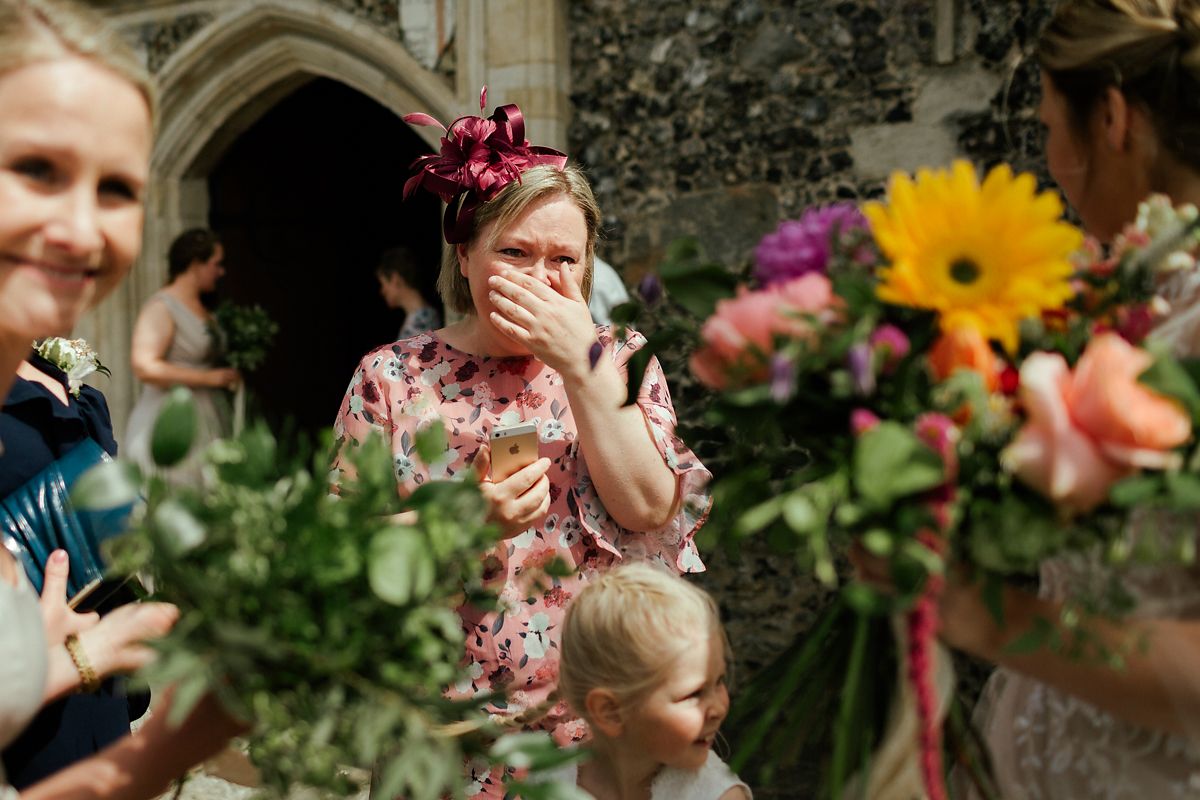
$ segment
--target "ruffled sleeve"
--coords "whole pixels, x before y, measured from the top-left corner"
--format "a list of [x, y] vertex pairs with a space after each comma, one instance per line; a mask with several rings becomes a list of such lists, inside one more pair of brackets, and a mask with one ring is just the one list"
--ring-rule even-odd
[[385, 395], [388, 390], [387, 383], [381, 379], [380, 367], [384, 360], [381, 356], [381, 350], [366, 354], [355, 371], [345, 394], [334, 424], [335, 454], [330, 479], [334, 492], [344, 479], [353, 479], [355, 475], [354, 467], [346, 456], [351, 449], [359, 446], [371, 436], [381, 436], [390, 441], [393, 426], [391, 421], [390, 402]]
[[[664, 462], [676, 474], [678, 507], [673, 517], [660, 529], [644, 532], [630, 531], [620, 527], [608, 514], [595, 490], [585, 464], [581, 462], [571, 504], [584, 533], [590, 536], [598, 547], [620, 557], [660, 560], [685, 573], [703, 572], [705, 568], [693, 541], [695, 533], [707, 519], [712, 503], [708, 488], [712, 475], [675, 433], [677, 422], [665, 376], [657, 359], [652, 357], [646, 369], [637, 400], [655, 444]], [[614, 341], [608, 327], [600, 327], [598, 333], [601, 343], [610, 348], [614, 361], [622, 375], [627, 377], [627, 365], [634, 353], [646, 344], [645, 337], [630, 329], [627, 339]]]

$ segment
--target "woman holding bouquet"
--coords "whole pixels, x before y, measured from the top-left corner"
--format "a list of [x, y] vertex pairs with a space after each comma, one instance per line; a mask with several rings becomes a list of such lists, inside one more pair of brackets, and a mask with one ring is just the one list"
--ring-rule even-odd
[[136, 320], [132, 341], [131, 363], [135, 376], [145, 385], [130, 415], [127, 434], [129, 452], [147, 472], [155, 468], [149, 451], [152, 428], [169, 390], [176, 385], [191, 388], [197, 413], [197, 443], [189, 459], [169, 472], [173, 481], [198, 483], [200, 479], [199, 454], [204, 445], [230, 432], [230, 409], [224, 391], [235, 389], [242, 378], [236, 369], [214, 367], [213, 317], [202, 303], [202, 295], [213, 291], [224, 272], [224, 250], [215, 233], [206, 229], [189, 229], [175, 238], [168, 252], [169, 285], [148, 299]]
[[[540, 714], [557, 680], [559, 630], [567, 601], [591, 575], [627, 559], [653, 559], [681, 572], [703, 570], [691, 538], [707, 514], [707, 471], [674, 434], [675, 417], [662, 371], [652, 358], [642, 378], [636, 404], [625, 405], [628, 362], [646, 340], [634, 331], [619, 339], [607, 328], [593, 326], [587, 306], [600, 213], [585, 177], [559, 152], [527, 145], [520, 110], [511, 105], [498, 108], [490, 118], [462, 117], [447, 130], [440, 156], [425, 156], [405, 191], [426, 187], [450, 204], [443, 229], [449, 248], [438, 285], [447, 307], [466, 316], [459, 323], [371, 351], [355, 372], [336, 421], [335, 434], [342, 452], [371, 436], [385, 436], [393, 451], [399, 493], [406, 496], [427, 480], [476, 474], [503, 539], [485, 558], [501, 592], [501, 611], [484, 613], [469, 607], [459, 609], [467, 650], [467, 679], [455, 688], [461, 694], [508, 693], [492, 710], [509, 718]], [[490, 438], [496, 430], [523, 423], [536, 425], [539, 457], [511, 475], [493, 474]], [[418, 463], [414, 441], [421, 427], [440, 420], [450, 438], [445, 454], [428, 464]], [[562, 744], [584, 736], [583, 724], [559, 702], [538, 723]], [[498, 799], [504, 793], [496, 775], [476, 774], [470, 792]], [[570, 577], [550, 579], [541, 569], [557, 558], [570, 568]], [[438, 124], [427, 115], [409, 115], [410, 123]]]
[[[1017, 654], [1009, 646], [1041, 620], [1057, 625], [1066, 642], [1074, 635], [1061, 622], [1064, 600], [1101, 566], [1075, 558], [1059, 558], [1043, 564], [1038, 596], [1010, 586], [1003, 590], [1003, 626], [996, 624], [979, 584], [952, 572], [940, 602], [941, 636], [949, 645], [1000, 666], [986, 691], [979, 712], [1002, 798], [1191, 798], [1200, 787], [1200, 568], [1129, 568], [1118, 576], [1136, 605], [1123, 621], [1086, 621], [1100, 648], [1125, 655], [1122, 669], [1094, 656], [1074, 657], [1042, 647]], [[1066, 0], [1044, 33], [1038, 53], [1044, 91], [1039, 115], [1045, 128], [1048, 168], [1091, 233], [1107, 243], [1135, 218], [1139, 202], [1155, 191], [1169, 195], [1175, 204], [1200, 203], [1200, 3], [1195, 0]], [[1152, 336], [1170, 344], [1179, 355], [1200, 356], [1200, 275], [1191, 270], [1167, 278], [1160, 291], [1172, 308]], [[1165, 523], [1195, 529], [1196, 517], [1162, 519], [1135, 514], [1135, 524], [1147, 534]], [[867, 577], [884, 578], [878, 563], [863, 563]]]
[[[143, 66], [117, 35], [91, 14], [54, 0], [0, 0], [0, 390], [7, 394], [35, 339], [72, 330], [82, 313], [112, 291], [126, 275], [139, 249], [152, 137], [153, 89]], [[10, 744], [44, 700], [59, 697], [79, 687], [91, 690], [111, 671], [133, 669], [148, 657], [140, 642], [168, 630], [177, 615], [168, 605], [127, 606], [98, 623], [94, 615], [76, 615], [65, 606], [66, 560], [60, 551], [47, 566], [41, 611], [26, 580], [6, 549], [0, 549], [0, 604], [4, 608], [0, 639], [0, 744]], [[216, 750], [236, 729], [210, 700], [179, 729], [168, 727], [165, 713], [156, 714], [135, 738], [129, 736], [23, 790], [24, 797], [153, 797], [168, 781]], [[0, 453], [4, 467], [29, 455], [15, 438], [12, 451]], [[100, 748], [90, 729], [83, 732], [91, 753]], [[54, 387], [46, 387], [50, 403], [63, 403]], [[11, 792], [0, 779], [0, 796]]]

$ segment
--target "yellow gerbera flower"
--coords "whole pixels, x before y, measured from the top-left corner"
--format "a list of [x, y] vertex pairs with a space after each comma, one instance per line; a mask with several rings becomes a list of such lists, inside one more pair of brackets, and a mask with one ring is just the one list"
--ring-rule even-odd
[[894, 173], [889, 181], [888, 204], [872, 202], [863, 206], [876, 240], [891, 265], [881, 269], [877, 296], [886, 303], [935, 310], [944, 331], [968, 324], [1012, 352], [1017, 349], [1019, 321], [1060, 307], [1075, 294], [1069, 282], [1074, 270], [1069, 257], [1083, 242], [1081, 231], [1061, 220], [1062, 205], [1056, 193], [1037, 193], [1033, 175], [1014, 176], [1007, 164], [992, 169], [980, 186], [974, 167], [959, 159], [950, 170], [919, 170], [915, 182], [904, 173]]

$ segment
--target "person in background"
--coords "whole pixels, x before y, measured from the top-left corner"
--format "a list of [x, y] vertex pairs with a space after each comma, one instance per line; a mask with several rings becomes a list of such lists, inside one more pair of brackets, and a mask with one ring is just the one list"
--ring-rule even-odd
[[594, 265], [592, 291], [588, 301], [588, 307], [594, 323], [598, 325], [609, 325], [612, 321], [611, 312], [613, 308], [629, 301], [631, 297], [620, 276], [612, 266], [599, 257], [594, 257]]
[[413, 253], [407, 247], [397, 246], [384, 252], [376, 269], [376, 276], [379, 282], [380, 294], [390, 309], [402, 308], [406, 314], [396, 340], [403, 340], [441, 327], [442, 320], [434, 302], [429, 301], [416, 286], [422, 285], [419, 279], [419, 264]]
[[231, 412], [226, 391], [235, 389], [242, 378], [236, 369], [213, 366], [219, 344], [215, 339], [211, 312], [202, 304], [201, 296], [214, 290], [224, 271], [222, 246], [214, 231], [193, 228], [180, 234], [173, 242], [168, 253], [169, 284], [145, 302], [133, 330], [131, 363], [135, 376], [145, 385], [129, 417], [126, 446], [129, 454], [147, 472], [156, 469], [149, 452], [152, 429], [170, 389], [182, 385], [191, 389], [197, 413], [197, 431], [190, 457], [169, 471], [170, 480], [195, 484], [201, 480], [200, 455], [205, 445], [231, 433]]

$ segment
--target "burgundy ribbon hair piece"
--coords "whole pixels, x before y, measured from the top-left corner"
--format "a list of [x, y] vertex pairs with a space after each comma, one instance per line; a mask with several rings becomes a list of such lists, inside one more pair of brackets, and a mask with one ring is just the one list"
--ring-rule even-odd
[[[403, 194], [405, 200], [419, 187], [435, 194], [448, 204], [443, 221], [443, 230], [446, 241], [452, 245], [466, 242], [478, 205], [492, 199], [513, 180], [519, 181], [522, 172], [534, 166], [548, 165], [560, 170], [567, 164], [567, 155], [551, 148], [530, 145], [526, 140], [523, 114], [514, 103], [496, 108], [489, 118], [468, 115], [458, 118], [447, 128], [428, 114], [412, 113], [402, 117], [408, 124], [439, 127], [444, 130], [440, 153], [420, 156], [411, 164], [416, 173], [405, 183]], [[487, 90], [485, 86], [480, 95], [481, 115], [486, 104]], [[464, 197], [456, 213], [456, 199]]]

